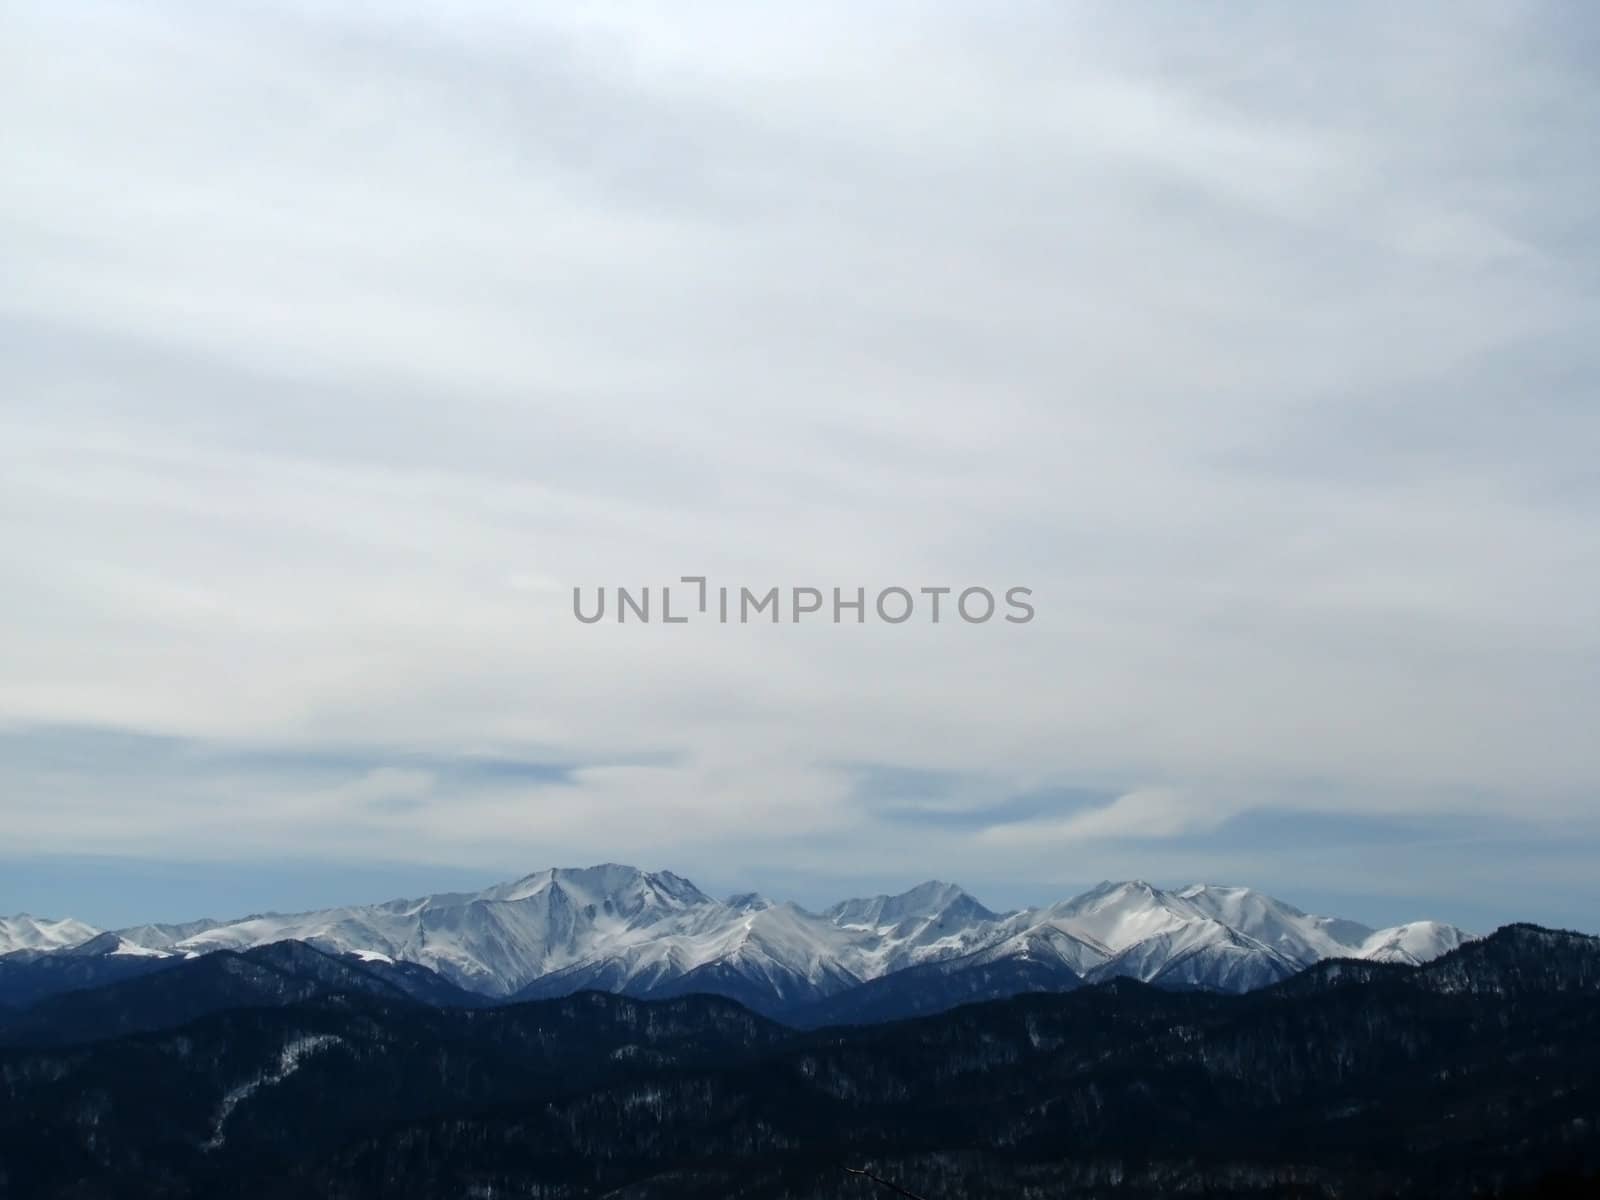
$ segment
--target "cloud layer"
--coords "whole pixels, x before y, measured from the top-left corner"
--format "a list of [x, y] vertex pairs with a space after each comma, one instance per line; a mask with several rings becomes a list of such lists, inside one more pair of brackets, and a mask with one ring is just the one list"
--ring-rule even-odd
[[[8, 285], [0, 291], [0, 812], [13, 853], [417, 860], [501, 867], [625, 857], [731, 877], [810, 873], [1064, 882], [1122, 873], [1310, 879], [1320, 870], [1298, 831], [1333, 817], [1350, 847], [1387, 822], [1419, 892], [1448, 899], [1514, 835], [1510, 871], [1554, 870], [1556, 847], [1594, 844], [1600, 678], [1594, 214], [1592, 22], [1555, 6], [1467, 3], [1440, 14], [1375, 6], [1199, 14], [1189, 5], [703, 7], [156, 3], [19, 6], [0, 54], [0, 244]], [[1030, 625], [580, 626], [570, 588], [658, 585], [693, 572], [736, 587], [1031, 586], [1039, 615]], [[1289, 815], [1276, 846], [1252, 835]], [[1417, 836], [1455, 849], [1406, 855]]]

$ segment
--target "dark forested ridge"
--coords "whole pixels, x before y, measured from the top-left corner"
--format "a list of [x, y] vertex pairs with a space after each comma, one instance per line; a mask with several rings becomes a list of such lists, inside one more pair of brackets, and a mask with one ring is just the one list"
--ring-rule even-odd
[[405, 979], [296, 944], [202, 959], [0, 1013], [0, 1195], [7, 1197], [588, 1197], [872, 1196], [874, 1185], [839, 1168], [862, 1164], [932, 1199], [1065, 1196], [1348, 1196], [1586, 1195], [1600, 1161], [1600, 940], [1514, 925], [1420, 968], [1326, 961], [1274, 987], [1241, 996], [1165, 991], [1126, 980], [984, 1003], [890, 1024], [797, 1031], [758, 1016], [729, 999], [700, 995], [648, 1002], [594, 992], [498, 1007], [465, 1007], [423, 975]]

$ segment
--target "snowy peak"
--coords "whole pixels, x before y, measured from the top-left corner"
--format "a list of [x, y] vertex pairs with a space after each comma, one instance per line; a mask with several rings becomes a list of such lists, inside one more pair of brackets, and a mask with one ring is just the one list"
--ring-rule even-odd
[[1005, 922], [1008, 940], [985, 957], [1013, 952], [1019, 956], [1037, 954], [1040, 930], [1051, 930], [1074, 939], [1076, 955], [1069, 964], [1090, 980], [1127, 976], [1163, 986], [1243, 991], [1270, 984], [1325, 958], [1372, 957], [1387, 961], [1424, 962], [1471, 937], [1454, 927], [1428, 922], [1377, 932], [1354, 921], [1314, 916], [1252, 888], [1199, 884], [1176, 890], [1162, 889], [1142, 880], [1102, 883], [1078, 896], [1047, 908], [1017, 914]]
[[0, 917], [0, 954], [26, 949], [43, 950], [59, 950], [80, 944], [96, 936], [100, 931], [85, 923], [72, 918], [52, 919], [35, 917], [29, 914], [20, 914], [10, 917]]
[[872, 897], [846, 900], [826, 909], [823, 915], [840, 927], [886, 932], [909, 921], [921, 921], [946, 916], [969, 920], [994, 921], [998, 917], [957, 885], [931, 879], [897, 895], [882, 894]]
[[1205, 915], [1253, 938], [1301, 967], [1328, 957], [1348, 956], [1356, 953], [1373, 932], [1369, 927], [1347, 920], [1312, 916], [1286, 903], [1249, 888], [1212, 885], [1194, 885], [1176, 894]]
[[856, 943], [849, 967], [863, 978], [874, 978], [916, 965], [961, 957], [983, 949], [1000, 937], [1000, 915], [989, 910], [959, 886], [939, 881], [928, 881], [903, 893], [847, 900], [828, 908], [822, 916]]
[[1380, 962], [1395, 962], [1417, 965], [1432, 961], [1474, 939], [1459, 928], [1435, 921], [1420, 921], [1373, 932], [1362, 944], [1357, 957]]
[[555, 894], [579, 907], [591, 907], [628, 917], [653, 909], [680, 909], [714, 902], [689, 881], [668, 871], [648, 872], [618, 864], [602, 864], [586, 868], [553, 868], [531, 874], [511, 883], [495, 886], [478, 893], [476, 898], [488, 901], [512, 902]]
[[162, 958], [171, 957], [170, 951], [142, 946], [115, 932], [106, 931], [73, 946], [61, 949], [58, 953], [63, 957], [80, 958], [113, 957], [121, 956], [132, 957]]
[[1036, 912], [1037, 919], [1104, 947], [1114, 954], [1150, 938], [1175, 931], [1192, 922], [1206, 919], [1206, 914], [1177, 895], [1155, 887], [1141, 880], [1116, 883], [1105, 881], [1077, 897]]

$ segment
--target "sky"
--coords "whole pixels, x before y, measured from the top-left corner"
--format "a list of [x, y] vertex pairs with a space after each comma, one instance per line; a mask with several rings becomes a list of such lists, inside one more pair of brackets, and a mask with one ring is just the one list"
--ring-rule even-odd
[[[1051, 901], [1106, 877], [1250, 884], [1311, 909], [1382, 923], [1432, 916], [1482, 930], [1516, 918], [1600, 931], [1600, 412], [1597, 21], [1582, 6], [1530, 4], [1275, 6], [1148, 3], [545, 5], [505, 0], [7, 4], [0, 70], [0, 907], [115, 924], [384, 899], [604, 860], [673, 869], [714, 890], [757, 889], [812, 905], [944, 877], [1000, 907]], [[573, 590], [663, 588], [690, 574], [733, 589], [1030, 588], [1033, 620], [650, 622], [576, 621]]]

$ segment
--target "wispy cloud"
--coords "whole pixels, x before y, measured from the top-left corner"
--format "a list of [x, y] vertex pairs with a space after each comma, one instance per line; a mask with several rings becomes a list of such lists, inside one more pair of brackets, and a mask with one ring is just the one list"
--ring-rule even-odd
[[984, 841], [1001, 846], [1058, 849], [1064, 846], [1110, 839], [1167, 839], [1218, 829], [1233, 813], [1228, 805], [1166, 788], [1148, 788], [1128, 792], [1107, 803], [1062, 816], [992, 824], [980, 834]]

